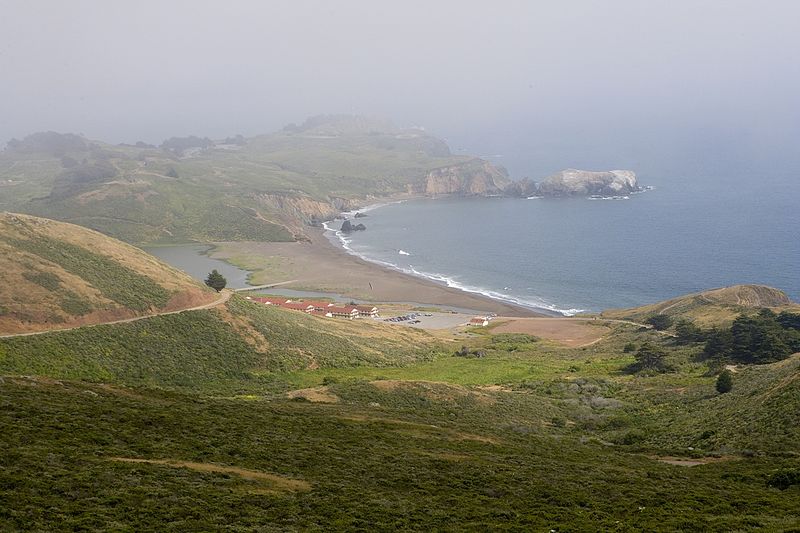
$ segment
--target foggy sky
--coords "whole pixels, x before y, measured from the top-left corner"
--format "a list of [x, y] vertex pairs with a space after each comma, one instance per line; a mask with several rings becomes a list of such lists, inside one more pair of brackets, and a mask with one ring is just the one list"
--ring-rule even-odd
[[419, 125], [448, 140], [454, 151], [463, 148], [479, 155], [504, 154], [515, 176], [570, 166], [659, 168], [678, 157], [700, 168], [771, 163], [786, 171], [798, 169], [800, 140], [800, 3], [793, 1], [501, 1], [236, 1], [118, 1], [0, 0], [0, 142], [42, 130], [80, 133], [111, 142], [159, 141], [169, 136], [193, 134], [214, 137], [266, 133], [318, 113], [353, 113], [389, 117], [402, 126]]

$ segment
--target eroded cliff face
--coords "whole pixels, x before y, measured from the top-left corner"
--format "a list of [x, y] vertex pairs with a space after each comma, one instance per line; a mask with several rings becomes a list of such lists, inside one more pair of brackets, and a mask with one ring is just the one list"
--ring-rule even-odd
[[480, 159], [473, 159], [462, 163], [435, 169], [427, 173], [422, 182], [409, 188], [409, 192], [417, 194], [424, 194], [430, 196], [453, 195], [476, 196], [484, 196], [502, 194], [504, 190], [511, 182], [505, 170]]
[[628, 170], [615, 170], [602, 172], [586, 171], [574, 169], [566, 169], [548, 177], [538, 184], [538, 194], [545, 196], [579, 196], [598, 195], [609, 196], [626, 194], [640, 190], [635, 173]]
[[357, 208], [360, 202], [353, 200], [336, 197], [331, 197], [326, 200], [317, 200], [303, 194], [265, 193], [257, 196], [256, 200], [260, 206], [259, 216], [271, 222], [283, 225], [294, 235], [295, 240], [305, 241], [310, 238], [306, 231], [307, 226], [318, 226], [324, 221], [330, 220], [343, 211], [349, 211]]
[[[324, 199], [315, 199], [299, 191], [283, 193], [263, 193], [255, 196], [260, 216], [286, 226], [299, 239], [303, 240], [308, 238], [304, 229], [309, 225], [318, 225], [322, 222], [332, 219], [342, 212], [355, 210], [361, 206], [379, 201], [378, 197], [369, 195], [358, 198], [331, 197]], [[396, 191], [396, 193], [404, 192], [410, 195], [439, 196], [447, 195], [468, 196], [483, 196], [502, 195], [507, 187], [513, 183], [509, 178], [505, 170], [481, 159], [475, 158], [463, 162], [438, 168], [430, 171], [421, 178], [408, 185], [405, 191]]]

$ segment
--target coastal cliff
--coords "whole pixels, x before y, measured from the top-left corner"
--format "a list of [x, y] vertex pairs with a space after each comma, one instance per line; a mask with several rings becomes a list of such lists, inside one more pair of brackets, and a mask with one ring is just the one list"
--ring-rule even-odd
[[512, 182], [505, 170], [481, 159], [476, 158], [468, 161], [435, 169], [428, 172], [421, 183], [409, 187], [409, 192], [431, 196], [449, 195], [482, 196], [501, 195]]

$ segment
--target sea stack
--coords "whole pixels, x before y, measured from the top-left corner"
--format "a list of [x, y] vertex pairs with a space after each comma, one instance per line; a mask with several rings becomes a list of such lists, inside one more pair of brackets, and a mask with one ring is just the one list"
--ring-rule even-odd
[[545, 196], [561, 197], [566, 196], [588, 196], [592, 195], [611, 196], [624, 195], [641, 190], [638, 184], [636, 175], [633, 171], [627, 170], [597, 171], [588, 171], [573, 169], [566, 169], [546, 178], [538, 184], [538, 194]]

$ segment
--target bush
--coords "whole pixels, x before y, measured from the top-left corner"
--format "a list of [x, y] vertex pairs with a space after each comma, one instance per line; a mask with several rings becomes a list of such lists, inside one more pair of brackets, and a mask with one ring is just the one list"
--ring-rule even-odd
[[726, 393], [731, 391], [733, 386], [733, 376], [731, 371], [725, 368], [719, 375], [716, 382], [716, 390], [720, 393]]
[[636, 351], [636, 346], [633, 342], [629, 342], [624, 345], [623, 350], [624, 353], [630, 353]]
[[654, 327], [654, 329], [659, 330], [666, 330], [673, 324], [673, 320], [670, 316], [662, 314], [659, 314], [648, 317], [644, 322]]
[[784, 469], [772, 475], [767, 482], [768, 486], [777, 488], [784, 491], [793, 485], [800, 485], [800, 469]]

